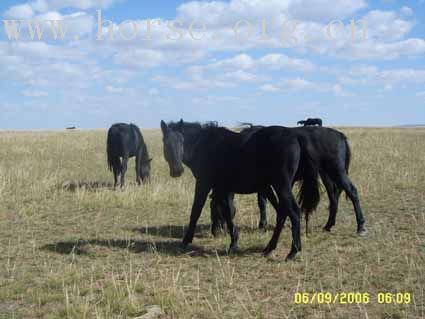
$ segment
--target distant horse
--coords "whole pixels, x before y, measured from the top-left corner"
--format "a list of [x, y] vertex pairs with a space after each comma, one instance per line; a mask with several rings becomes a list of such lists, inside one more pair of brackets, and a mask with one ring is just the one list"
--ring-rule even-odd
[[118, 176], [120, 176], [120, 186], [123, 187], [125, 183], [125, 175], [127, 168], [128, 159], [135, 156], [136, 168], [136, 180], [139, 185], [148, 181], [150, 177], [150, 163], [152, 159], [149, 157], [148, 150], [140, 130], [137, 126], [133, 124], [118, 123], [111, 126], [107, 135], [107, 158], [109, 169], [114, 173], [114, 187], [116, 187], [118, 180]]
[[298, 120], [297, 125], [310, 126], [319, 125], [317, 126], [322, 126], [322, 120], [319, 118], [309, 118], [306, 120], [299, 121]]
[[[310, 128], [314, 132], [310, 135], [304, 130], [274, 126], [259, 129], [248, 136], [230, 131], [224, 128], [211, 125], [187, 128], [182, 119], [179, 123], [167, 123], [160, 121], [163, 137], [164, 156], [169, 165], [171, 177], [180, 177], [184, 170], [183, 163], [189, 167], [196, 180], [195, 196], [192, 208], [189, 226], [182, 242], [184, 249], [193, 239], [196, 225], [210, 190], [214, 188], [214, 193], [223, 212], [231, 239], [230, 251], [237, 249], [238, 231], [233, 222], [231, 210], [229, 206], [229, 193], [239, 193], [243, 194], [264, 193], [277, 211], [277, 220], [272, 238], [263, 251], [264, 256], [270, 254], [276, 247], [286, 217], [290, 217], [291, 223], [292, 240], [291, 249], [285, 260], [293, 259], [297, 252], [301, 250], [300, 225], [299, 220], [300, 212], [298, 204], [292, 193], [292, 187], [295, 180], [301, 179], [299, 198], [303, 211], [314, 211], [320, 199], [318, 180], [319, 170], [318, 162], [326, 160], [327, 164], [322, 166], [323, 173], [334, 177], [338, 185], [345, 191], [352, 201], [356, 212], [358, 234], [363, 236], [366, 232], [363, 216], [355, 187], [348, 178], [344, 166], [334, 159], [335, 155], [327, 152], [328, 147], [313, 140], [316, 135], [326, 134], [328, 143], [338, 143], [338, 138], [342, 133], [329, 129]], [[345, 147], [345, 143], [340, 145], [340, 151]]]
[[[303, 130], [319, 148], [325, 148], [322, 153], [334, 154], [334, 161], [338, 163], [338, 166], [345, 168], [345, 174], [348, 174], [351, 156], [351, 152], [346, 137], [342, 133], [338, 134], [334, 134], [332, 138], [328, 140], [328, 134], [317, 134], [317, 129], [303, 128], [298, 128], [298, 130]], [[325, 186], [329, 200], [329, 215], [327, 224], [324, 226], [324, 230], [330, 231], [335, 224], [335, 220], [338, 208], [339, 199], [342, 189], [338, 184], [337, 178], [333, 175], [326, 174], [326, 170], [322, 166], [327, 165], [326, 161], [319, 161], [319, 174]], [[257, 200], [260, 211], [260, 227], [267, 224], [266, 210], [267, 200], [263, 194], [258, 193]], [[224, 217], [220, 214], [221, 210], [215, 202], [214, 196], [212, 196], [211, 208], [216, 210], [211, 212], [212, 225], [224, 225]], [[264, 127], [262, 126], [249, 123], [242, 123], [244, 127], [239, 133], [248, 135]], [[306, 234], [310, 233], [309, 226], [309, 220], [310, 212], [305, 212], [306, 228]], [[228, 204], [232, 207], [234, 216], [236, 210], [233, 203]], [[302, 176], [297, 176], [295, 181], [299, 181]], [[331, 130], [329, 129], [321, 129], [324, 130]]]

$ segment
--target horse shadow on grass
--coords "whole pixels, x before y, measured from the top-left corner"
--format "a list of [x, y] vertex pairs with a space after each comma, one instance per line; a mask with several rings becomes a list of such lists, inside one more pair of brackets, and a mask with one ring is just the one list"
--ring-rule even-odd
[[[130, 228], [131, 231], [138, 233], [142, 235], [148, 235], [166, 238], [182, 239], [185, 234], [186, 230], [186, 226], [180, 225], [162, 225], [158, 226], [150, 226], [142, 227]], [[195, 235], [196, 238], [206, 238], [211, 237], [211, 225], [207, 224], [198, 224], [196, 228]], [[257, 232], [264, 232], [273, 230], [274, 226], [270, 225], [266, 225], [266, 229], [259, 229], [255, 227], [245, 226], [247, 225], [240, 225], [242, 226], [237, 226], [240, 232], [251, 234]], [[228, 236], [227, 230], [222, 229], [219, 232], [219, 236]]]
[[[111, 249], [115, 248], [124, 249], [134, 253], [157, 253], [172, 256], [177, 256], [186, 255], [194, 257], [209, 257], [218, 255], [221, 256], [229, 255], [227, 249], [207, 249], [198, 245], [190, 244], [188, 248], [184, 249], [181, 248], [181, 241], [154, 241], [127, 239], [95, 239], [87, 240], [79, 239], [81, 240], [69, 241], [62, 241], [40, 247], [40, 250], [52, 252], [65, 255], [74, 254], [76, 255], [89, 256], [93, 254], [89, 251], [89, 246], [99, 246], [106, 247]], [[231, 256], [243, 256], [255, 253], [260, 253], [264, 247], [257, 246], [249, 247], [243, 249], [239, 249], [231, 254]]]
[[[40, 247], [41, 250], [53, 252], [66, 255], [68, 254], [85, 255], [90, 255], [89, 246], [100, 246], [112, 249], [116, 248], [128, 250], [133, 253], [158, 253], [175, 256], [183, 254], [183, 253], [201, 255], [208, 253], [202, 247], [193, 245], [189, 250], [183, 251], [180, 247], [181, 241], [155, 241], [126, 239], [91, 239], [87, 240], [83, 239], [78, 240], [62, 241]], [[191, 248], [194, 252], [190, 251]]]
[[[142, 235], [147, 235], [166, 238], [182, 239], [187, 229], [186, 226], [180, 225], [161, 225], [159, 226], [151, 226], [131, 228], [130, 230], [134, 232], [138, 233]], [[210, 233], [211, 226], [207, 224], [198, 224], [195, 233], [195, 237], [200, 238], [205, 238], [210, 237]]]
[[62, 183], [63, 184], [58, 185], [58, 189], [59, 189], [71, 192], [77, 192], [75, 191], [80, 190], [95, 191], [105, 189], [114, 189], [113, 183], [109, 182], [95, 181], [89, 181], [71, 180], [67, 180]]

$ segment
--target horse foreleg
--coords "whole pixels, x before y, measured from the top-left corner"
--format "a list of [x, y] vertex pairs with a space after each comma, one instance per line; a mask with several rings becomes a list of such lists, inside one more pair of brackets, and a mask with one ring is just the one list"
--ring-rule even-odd
[[194, 200], [191, 211], [190, 222], [182, 243], [183, 248], [186, 248], [188, 244], [192, 242], [197, 222], [199, 218], [203, 208], [209, 192], [211, 188], [207, 185], [204, 184], [199, 181], [196, 182]]
[[141, 177], [141, 173], [140, 175], [141, 169], [141, 158], [140, 154], [138, 154], [135, 159], [136, 169], [136, 182], [139, 186], [142, 184]]

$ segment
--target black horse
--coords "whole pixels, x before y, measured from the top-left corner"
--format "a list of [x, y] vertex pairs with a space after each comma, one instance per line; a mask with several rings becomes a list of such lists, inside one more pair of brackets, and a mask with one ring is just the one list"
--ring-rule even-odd
[[[351, 157], [351, 151], [346, 136], [342, 133], [333, 135], [333, 138], [328, 140], [328, 134], [317, 134], [316, 130], [305, 128], [298, 128], [298, 130], [304, 130], [306, 135], [310, 135], [310, 139], [320, 148], [327, 147], [321, 151], [335, 154], [334, 161], [339, 162], [338, 166], [345, 167], [345, 174], [348, 174]], [[338, 208], [338, 204], [342, 188], [338, 185], [338, 181], [334, 175], [327, 174], [324, 166], [327, 162], [319, 162], [319, 174], [326, 189], [329, 201], [329, 215], [327, 224], [324, 226], [324, 230], [329, 231], [335, 225], [335, 221]], [[225, 221], [220, 209], [215, 202], [214, 196], [212, 196], [211, 209], [212, 228], [214, 236], [218, 231], [213, 228], [223, 227]], [[267, 202], [266, 196], [258, 192], [257, 199], [260, 212], [260, 227], [267, 224], [266, 210]], [[242, 123], [243, 129], [239, 132], [242, 134], [250, 134], [264, 127], [259, 125], [253, 125], [250, 123]], [[310, 212], [305, 212], [306, 228], [306, 233], [310, 234], [309, 225], [309, 220]], [[236, 210], [232, 201], [230, 204], [234, 215]], [[297, 175], [296, 180], [302, 177]], [[321, 129], [324, 130], [333, 130], [329, 129]]]
[[[211, 218], [211, 231], [214, 237], [218, 236], [220, 229], [225, 229], [226, 222], [222, 213], [222, 209], [217, 201], [217, 199], [214, 195], [214, 189], [211, 198], [210, 206]], [[267, 195], [258, 192], [257, 197], [257, 204], [259, 208], [260, 215], [260, 219], [258, 227], [260, 229], [266, 229], [267, 223], [267, 216], [266, 212], [267, 202]], [[263, 126], [256, 125], [256, 126], [250, 123], [241, 123], [242, 129], [240, 133], [248, 136], [252, 133], [261, 128], [263, 128]], [[234, 217], [236, 210], [233, 202], [234, 194], [229, 194], [228, 203], [232, 214], [232, 218]], [[196, 123], [193, 124], [196, 125]]]
[[297, 122], [297, 125], [310, 126], [316, 126], [314, 125], [322, 126], [322, 119], [318, 118], [308, 118], [308, 119], [300, 121]]
[[[229, 233], [231, 238], [230, 251], [237, 249], [238, 231], [234, 225], [229, 204], [229, 193], [248, 194], [262, 192], [277, 210], [277, 221], [272, 238], [262, 253], [267, 256], [276, 248], [285, 218], [289, 216], [292, 226], [292, 239], [291, 250], [285, 259], [292, 260], [301, 248], [300, 228], [299, 219], [300, 213], [298, 204], [292, 193], [292, 185], [297, 174], [302, 174], [301, 197], [301, 206], [303, 210], [310, 211], [314, 210], [319, 200], [318, 172], [314, 160], [314, 154], [310, 154], [310, 146], [308, 140], [297, 134], [293, 129], [275, 126], [262, 128], [249, 136], [233, 132], [224, 128], [210, 125], [200, 127], [196, 130], [192, 125], [188, 127], [182, 122], [168, 124], [161, 120], [161, 127], [163, 135], [164, 156], [169, 165], [171, 177], [180, 177], [184, 170], [183, 163], [189, 167], [196, 179], [195, 196], [192, 208], [189, 226], [182, 243], [184, 248], [192, 242], [196, 225], [210, 190], [214, 188], [214, 195], [223, 211]], [[273, 193], [272, 187], [277, 196]]]
[[123, 187], [125, 182], [125, 175], [127, 168], [128, 159], [135, 156], [136, 168], [136, 180], [139, 185], [148, 181], [150, 177], [150, 164], [151, 160], [149, 157], [148, 150], [140, 130], [137, 126], [133, 124], [118, 123], [113, 125], [112, 125], [108, 131], [107, 140], [107, 158], [109, 169], [114, 173], [114, 187], [116, 187], [118, 180], [118, 176], [120, 176], [120, 186]]
[[[226, 220], [231, 238], [230, 251], [237, 248], [238, 230], [233, 226], [232, 214], [229, 202], [229, 193], [264, 193], [277, 212], [277, 220], [273, 236], [263, 252], [265, 256], [275, 249], [286, 217], [290, 217], [292, 225], [292, 247], [286, 259], [292, 259], [301, 248], [299, 217], [300, 213], [298, 205], [292, 193], [293, 183], [297, 180], [301, 181], [299, 200], [302, 210], [310, 212], [316, 208], [320, 198], [318, 181], [319, 169], [321, 175], [333, 180], [340, 190], [344, 190], [352, 202], [355, 210], [357, 223], [357, 234], [366, 235], [365, 222], [355, 186], [351, 182], [346, 173], [347, 165], [335, 158], [346, 152], [347, 143], [345, 136], [337, 130], [317, 128], [288, 128], [275, 126], [262, 128], [247, 136], [214, 126], [188, 125], [183, 121], [167, 124], [161, 120], [161, 128], [163, 133], [164, 155], [169, 165], [171, 177], [178, 177], [184, 172], [183, 163], [189, 167], [196, 179], [195, 197], [192, 209], [189, 227], [183, 240], [183, 248], [192, 242], [195, 228], [209, 191], [213, 189]], [[336, 210], [332, 209], [333, 215], [328, 219], [327, 228], [332, 227], [335, 221]], [[331, 153], [330, 144], [338, 144], [337, 153]], [[327, 185], [332, 192], [337, 192], [332, 185]], [[277, 200], [271, 188], [275, 191], [279, 199]]]

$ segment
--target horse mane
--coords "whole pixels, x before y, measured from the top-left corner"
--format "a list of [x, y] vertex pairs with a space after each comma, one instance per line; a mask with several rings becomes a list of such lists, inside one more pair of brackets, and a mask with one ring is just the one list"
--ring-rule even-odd
[[[218, 122], [216, 121], [209, 121], [204, 123], [198, 122], [184, 122], [183, 120], [183, 124], [184, 128], [195, 129], [217, 128], [219, 127]], [[176, 122], [170, 121], [167, 125], [172, 129], [178, 128], [180, 124], [180, 121]]]

